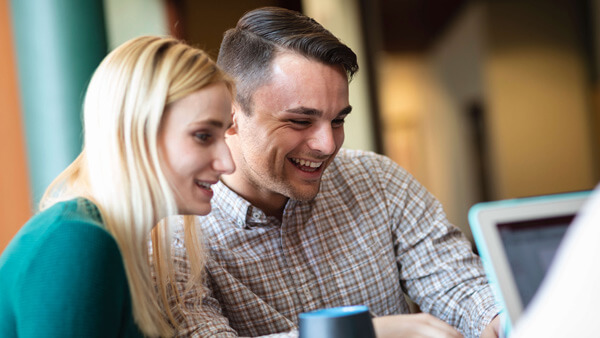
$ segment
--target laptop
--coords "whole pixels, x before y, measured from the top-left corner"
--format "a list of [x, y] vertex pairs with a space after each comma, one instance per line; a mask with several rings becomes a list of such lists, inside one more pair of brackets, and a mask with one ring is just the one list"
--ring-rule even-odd
[[590, 195], [590, 191], [579, 192], [478, 203], [469, 210], [469, 221], [475, 243], [482, 260], [489, 281], [493, 288], [496, 298], [504, 308], [503, 327], [505, 335], [509, 335], [512, 327], [535, 294], [545, 275], [564, 235], [579, 209]]

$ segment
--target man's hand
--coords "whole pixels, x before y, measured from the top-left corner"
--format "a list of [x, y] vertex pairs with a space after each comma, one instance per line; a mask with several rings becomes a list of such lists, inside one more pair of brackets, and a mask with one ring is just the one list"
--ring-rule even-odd
[[481, 338], [496, 338], [500, 336], [500, 317], [498, 314], [482, 332], [481, 334]]
[[462, 336], [455, 328], [435, 317], [426, 313], [419, 313], [415, 314], [395, 315], [374, 318], [373, 321], [377, 338], [397, 337], [448, 337], [457, 338]]

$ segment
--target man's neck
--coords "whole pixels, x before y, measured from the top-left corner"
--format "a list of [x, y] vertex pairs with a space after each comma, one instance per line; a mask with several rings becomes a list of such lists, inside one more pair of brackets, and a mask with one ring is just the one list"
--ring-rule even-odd
[[288, 199], [287, 197], [286, 199], [282, 206], [278, 207], [273, 207], [272, 205], [268, 204], [260, 203], [261, 201], [256, 202], [252, 201], [250, 201], [252, 205], [258, 208], [264, 212], [267, 216], [275, 217], [280, 221], [282, 221], [283, 216], [283, 212]]
[[281, 221], [285, 207], [289, 198], [280, 194], [266, 193], [261, 193], [261, 191], [257, 189], [240, 189], [231, 176], [226, 177], [224, 176], [220, 179], [227, 187], [249, 202], [255, 207], [260, 209], [268, 216], [275, 217]]

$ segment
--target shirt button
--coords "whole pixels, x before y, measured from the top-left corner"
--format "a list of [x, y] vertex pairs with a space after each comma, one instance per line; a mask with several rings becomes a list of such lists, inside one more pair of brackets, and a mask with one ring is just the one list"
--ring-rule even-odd
[[311, 301], [312, 299], [312, 295], [310, 291], [305, 288], [304, 289], [304, 294], [307, 301]]

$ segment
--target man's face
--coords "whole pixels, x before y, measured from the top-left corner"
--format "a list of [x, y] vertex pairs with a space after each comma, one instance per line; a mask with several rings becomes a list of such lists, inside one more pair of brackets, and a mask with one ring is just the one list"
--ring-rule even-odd
[[281, 210], [288, 198], [300, 200], [312, 200], [319, 190], [321, 177], [325, 169], [331, 162], [344, 141], [344, 120], [350, 112], [347, 77], [342, 68], [332, 66], [292, 53], [280, 53], [273, 61], [271, 66], [272, 76], [269, 82], [256, 90], [252, 98], [252, 111], [247, 114], [236, 107], [233, 118], [234, 126], [229, 132], [228, 143], [238, 170], [232, 175], [224, 177], [224, 181], [234, 190], [251, 202], [267, 211]]

